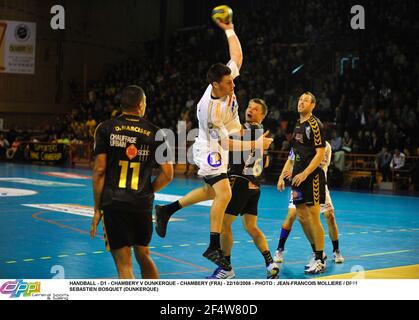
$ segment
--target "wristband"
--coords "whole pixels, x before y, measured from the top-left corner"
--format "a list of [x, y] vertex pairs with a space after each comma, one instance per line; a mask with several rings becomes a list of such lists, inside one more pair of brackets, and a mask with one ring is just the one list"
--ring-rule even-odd
[[227, 37], [228, 38], [235, 35], [235, 33], [234, 29], [229, 29], [225, 31], [225, 33]]

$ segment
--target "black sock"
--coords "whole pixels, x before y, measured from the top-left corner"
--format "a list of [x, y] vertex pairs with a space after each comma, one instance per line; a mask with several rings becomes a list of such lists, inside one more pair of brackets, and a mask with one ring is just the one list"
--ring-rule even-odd
[[323, 257], [323, 251], [315, 251], [315, 259], [318, 260], [322, 260], [320, 261], [324, 262]]
[[168, 212], [170, 216], [174, 214], [174, 213], [182, 208], [179, 202], [180, 201], [176, 201], [170, 204], [165, 206], [166, 212]]
[[312, 253], [313, 252], [317, 251], [315, 249], [315, 245], [313, 244], [311, 244], [312, 249]]
[[220, 233], [211, 232], [210, 235], [210, 243], [209, 247], [212, 249], [220, 249]]
[[226, 271], [230, 271], [231, 270], [231, 256], [225, 256], [225, 257], [228, 262], [230, 266], [230, 268], [226, 269], [227, 268], [221, 268]]
[[281, 238], [279, 241], [278, 245], [277, 250], [282, 251], [284, 251], [285, 244], [287, 239], [285, 238]]
[[272, 262], [273, 264], [273, 260], [271, 254], [269, 250], [262, 252], [263, 258], [264, 256], [266, 266], [269, 266]]
[[277, 250], [282, 251], [284, 251], [285, 245], [286, 242], [289, 235], [292, 229], [288, 230], [283, 227], [282, 226], [280, 238], [278, 245]]
[[335, 252], [339, 250], [339, 240], [334, 240], [336, 241], [332, 241], [333, 248], [333, 252]]

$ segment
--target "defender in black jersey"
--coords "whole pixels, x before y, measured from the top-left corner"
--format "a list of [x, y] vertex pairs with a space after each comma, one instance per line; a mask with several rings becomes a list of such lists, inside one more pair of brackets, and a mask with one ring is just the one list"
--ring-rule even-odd
[[[260, 196], [260, 186], [263, 169], [269, 165], [269, 158], [264, 154], [264, 150], [254, 148], [249, 151], [231, 152], [229, 159], [229, 165], [228, 174], [232, 189], [232, 196], [225, 213], [221, 236], [222, 249], [226, 258], [231, 262], [231, 252], [233, 245], [232, 223], [236, 220], [238, 215], [242, 215], [242, 222], [245, 229], [251, 237], [264, 258], [267, 270], [267, 279], [273, 279], [278, 277], [279, 268], [273, 261], [266, 238], [262, 231], [258, 228], [257, 223], [258, 203]], [[267, 107], [265, 102], [261, 99], [251, 99], [246, 112], [246, 123], [243, 125], [241, 133], [237, 138], [241, 140], [253, 141], [263, 134], [263, 125], [261, 124], [267, 113]], [[234, 270], [223, 269], [219, 266], [209, 278], [218, 279], [230, 279], [235, 277]]]
[[[97, 226], [102, 217], [106, 248], [111, 251], [118, 271], [119, 278], [134, 278], [131, 260], [131, 247], [134, 247], [135, 256], [140, 266], [143, 278], [159, 278], [157, 269], [149, 254], [148, 246], [152, 235], [152, 209], [155, 192], [166, 186], [173, 178], [173, 166], [170, 161], [170, 151], [159, 128], [143, 118], [146, 107], [146, 98], [143, 90], [136, 86], [129, 86], [122, 91], [121, 104], [123, 114], [116, 118], [99, 124], [95, 133], [95, 143], [94, 147], [95, 161], [93, 173], [93, 184], [95, 207], [95, 211], [91, 226], [91, 238], [95, 236]], [[166, 149], [167, 159], [156, 159], [156, 151], [159, 147]], [[151, 181], [152, 170], [158, 162], [161, 172], [154, 181]]]
[[320, 204], [324, 204], [325, 196], [325, 180], [324, 171], [320, 168], [320, 164], [324, 157], [326, 146], [323, 131], [323, 126], [319, 119], [313, 116], [312, 112], [315, 106], [316, 101], [314, 96], [311, 92], [307, 92], [301, 95], [298, 104], [298, 110], [300, 117], [296, 124], [293, 134], [292, 145], [295, 157], [292, 173], [284, 174], [284, 177], [292, 179], [292, 190], [293, 202], [297, 210], [297, 215], [306, 235], [310, 234], [315, 246], [315, 260], [305, 272], [311, 274], [317, 274], [325, 271], [326, 263], [323, 256], [324, 244], [324, 231], [320, 219]]

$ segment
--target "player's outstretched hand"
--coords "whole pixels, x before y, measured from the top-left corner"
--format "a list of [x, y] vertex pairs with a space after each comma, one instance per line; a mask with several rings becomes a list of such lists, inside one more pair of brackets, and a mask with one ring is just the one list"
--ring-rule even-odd
[[262, 137], [263, 141], [263, 149], [265, 150], [269, 149], [270, 146], [273, 141], [273, 138], [269, 138], [268, 136], [269, 134], [269, 130], [267, 130], [263, 135]]
[[227, 23], [222, 22], [221, 20], [217, 19], [215, 22], [220, 28], [226, 31], [227, 30], [234, 30], [234, 26], [232, 22], [227, 24]]
[[99, 209], [95, 209], [94, 215], [92, 219], [90, 231], [90, 238], [92, 239], [94, 238], [96, 233], [97, 227], [101, 219], [101, 212]]

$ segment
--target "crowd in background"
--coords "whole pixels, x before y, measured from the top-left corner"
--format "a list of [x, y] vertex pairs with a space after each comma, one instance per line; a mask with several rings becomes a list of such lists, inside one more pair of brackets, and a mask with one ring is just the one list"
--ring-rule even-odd
[[[388, 171], [395, 167], [396, 158], [401, 156], [419, 156], [419, 137], [416, 133], [419, 123], [419, 62], [416, 58], [418, 41], [417, 36], [406, 41], [403, 37], [418, 33], [418, 20], [411, 9], [415, 1], [408, 0], [399, 2], [384, 0], [373, 7], [366, 6], [368, 29], [356, 32], [350, 28], [350, 1], [332, 1], [296, 0], [290, 2], [289, 14], [284, 16], [278, 4], [273, 4], [267, 11], [262, 4], [255, 10], [235, 10], [236, 31], [242, 44], [244, 55], [244, 63], [235, 89], [242, 116], [250, 98], [257, 97], [264, 99], [270, 108], [264, 125], [275, 137], [272, 149], [287, 151], [290, 147], [291, 134], [297, 117], [296, 109], [298, 96], [308, 89], [317, 96], [317, 105], [314, 114], [321, 119], [325, 127], [327, 139], [332, 142], [336, 167], [344, 171], [344, 153], [377, 154], [377, 166], [383, 169], [383, 176], [388, 177]], [[92, 82], [85, 97], [74, 96], [81, 104], [69, 114], [45, 125], [38, 136], [28, 138], [43, 141], [61, 141], [65, 143], [91, 142], [96, 125], [119, 114], [119, 94], [126, 85], [137, 84], [145, 89], [148, 105], [147, 118], [160, 127], [176, 130], [178, 121], [185, 121], [189, 129], [197, 126], [195, 108], [207, 84], [205, 75], [210, 65], [216, 62], [228, 62], [228, 51], [225, 36], [213, 24], [176, 32], [171, 36], [165, 56], [158, 53], [158, 46], [149, 46], [140, 58], [126, 60], [107, 67], [102, 78]], [[15, 143], [17, 138], [26, 140], [25, 134], [18, 135], [8, 132], [7, 145], [0, 136], [0, 156]], [[287, 21], [278, 24], [278, 17], [286, 17]]]

